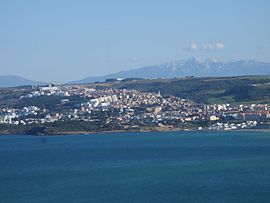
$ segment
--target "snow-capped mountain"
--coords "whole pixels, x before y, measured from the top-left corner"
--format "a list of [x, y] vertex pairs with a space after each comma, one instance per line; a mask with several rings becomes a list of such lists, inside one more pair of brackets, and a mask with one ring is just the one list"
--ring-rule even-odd
[[213, 59], [201, 59], [197, 57], [193, 57], [186, 60], [181, 60], [168, 62], [163, 64], [144, 67], [136, 69], [129, 70], [107, 75], [98, 77], [88, 77], [84, 79], [76, 81], [70, 83], [86, 83], [98, 81], [103, 81], [109, 78], [169, 78], [180, 77], [193, 76], [197, 77], [220, 76], [230, 76], [253, 75], [270, 75], [270, 63], [261, 62], [253, 60], [242, 60], [230, 61], [224, 62]]

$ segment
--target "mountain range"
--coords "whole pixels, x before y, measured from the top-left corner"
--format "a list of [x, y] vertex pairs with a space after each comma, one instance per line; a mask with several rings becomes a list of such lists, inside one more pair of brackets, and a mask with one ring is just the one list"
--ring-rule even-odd
[[[83, 79], [69, 82], [69, 84], [78, 84], [89, 83], [99, 81], [104, 81], [111, 78], [179, 78], [189, 76], [200, 77], [223, 76], [231, 76], [254, 75], [270, 75], [270, 63], [262, 62], [254, 60], [240, 60], [228, 61], [224, 62], [213, 59], [201, 59], [197, 57], [193, 57], [186, 60], [177, 60], [157, 65], [148, 66], [130, 70], [122, 71], [115, 73], [102, 76], [92, 77], [87, 77]], [[18, 76], [0, 76], [0, 87], [7, 87], [29, 85], [41, 85], [46, 83], [26, 79]]]
[[231, 76], [254, 75], [270, 75], [270, 63], [267, 63], [254, 60], [242, 60], [230, 61], [224, 62], [213, 59], [202, 59], [195, 57], [193, 57], [186, 60], [179, 60], [161, 64], [159, 65], [148, 66], [130, 70], [123, 71], [98, 77], [88, 77], [81, 80], [71, 82], [69, 83], [76, 84], [88, 83], [98, 81], [103, 81], [110, 78], [175, 78], [179, 78], [188, 76], [201, 77], [224, 76]]

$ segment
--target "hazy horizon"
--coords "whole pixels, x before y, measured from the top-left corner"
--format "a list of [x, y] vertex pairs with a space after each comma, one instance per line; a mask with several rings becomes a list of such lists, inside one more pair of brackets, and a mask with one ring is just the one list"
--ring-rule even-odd
[[80, 79], [90, 76], [98, 76], [125, 70], [187, 58], [194, 56], [202, 58], [214, 58], [222, 61], [244, 59], [252, 59], [266, 62], [270, 62], [270, 2], [265, 0], [257, 1], [206, 1], [202, 2], [194, 1], [138, 1], [134, 2], [120, 1], [48, 1], [44, 2], [31, 0], [27, 1], [11, 1], [0, 2], [0, 59], [1, 75], [18, 75], [26, 78], [43, 81], [68, 81]]
[[[255, 59], [247, 59], [223, 60], [218, 60], [215, 58], [205, 58], [194, 56], [190, 56], [192, 57], [181, 59], [177, 59], [159, 63], [160, 64], [151, 64], [143, 65], [139, 67], [132, 67], [128, 69], [125, 69], [117, 71], [111, 73], [107, 73], [96, 75], [87, 75], [81, 78], [75, 78], [68, 80], [39, 80], [35, 78], [29, 78], [22, 75], [14, 74], [4, 74], [0, 75], [1, 78], [1, 76], [14, 77], [12, 76], [18, 77], [16, 76], [21, 77], [25, 79], [31, 80], [39, 82], [49, 83], [53, 83], [55, 82], [60, 84], [61, 83], [75, 82], [84, 79], [91, 77], [96, 78], [94, 77], [100, 78], [98, 77], [103, 77], [107, 75], [121, 73], [119, 72], [133, 70], [138, 70], [141, 68], [145, 68], [153, 66], [156, 66], [168, 63], [173, 63], [179, 61], [183, 61], [185, 62], [193, 58], [197, 58], [200, 60], [205, 60], [209, 59], [212, 60], [216, 60], [219, 62], [231, 62], [245, 60], [259, 62], [265, 62], [270, 64], [270, 62], [268, 61], [259, 61]], [[241, 76], [243, 75], [238, 75]], [[223, 76], [218, 76], [221, 77]], [[237, 76], [236, 74], [235, 76]], [[202, 77], [204, 77], [203, 75]], [[211, 77], [210, 75], [209, 77]]]

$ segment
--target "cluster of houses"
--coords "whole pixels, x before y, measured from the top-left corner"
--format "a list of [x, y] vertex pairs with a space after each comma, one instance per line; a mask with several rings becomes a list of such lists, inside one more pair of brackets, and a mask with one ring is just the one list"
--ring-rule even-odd
[[[248, 128], [252, 128], [263, 122], [269, 121], [270, 117], [270, 106], [266, 104], [234, 105], [226, 104], [220, 104], [206, 105], [198, 104], [192, 101], [173, 96], [164, 96], [159, 93], [143, 92], [135, 90], [115, 89], [98, 90], [81, 86], [51, 86], [34, 89], [31, 93], [19, 96], [21, 100], [25, 100], [41, 96], [61, 97], [58, 110], [47, 109], [40, 104], [39, 107], [35, 106], [26, 106], [20, 109], [11, 108], [7, 107], [0, 109], [0, 123], [20, 125], [26, 125], [35, 123], [40, 124], [65, 120], [75, 120], [100, 123], [106, 123], [108, 126], [111, 123], [116, 123], [124, 128], [132, 126], [165, 126], [178, 127], [185, 124], [190, 124], [191, 128], [216, 130], [230, 130]], [[77, 96], [83, 99], [72, 104], [72, 96]], [[61, 105], [66, 108], [61, 109]]]
[[256, 127], [258, 122], [256, 121], [244, 121], [246, 122], [236, 123], [225, 123], [219, 122], [215, 123], [208, 127], [209, 130], [234, 130], [241, 129], [252, 128]]
[[221, 116], [224, 120], [230, 120], [249, 121], [253, 121], [251, 120], [258, 121], [265, 121], [269, 119], [270, 117], [270, 106], [267, 104], [253, 104], [245, 105], [239, 104], [241, 105], [235, 105], [231, 106], [230, 104], [216, 104], [212, 105], [205, 105], [205, 111], [209, 114], [214, 115], [217, 117], [217, 121]]

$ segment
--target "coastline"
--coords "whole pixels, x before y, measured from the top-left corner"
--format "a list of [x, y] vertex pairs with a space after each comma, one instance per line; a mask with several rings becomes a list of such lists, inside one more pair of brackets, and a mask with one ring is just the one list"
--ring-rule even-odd
[[146, 129], [134, 129], [118, 130], [90, 131], [60, 131], [49, 133], [45, 133], [29, 134], [25, 133], [23, 134], [20, 132], [13, 132], [6, 130], [0, 131], [0, 136], [9, 135], [19, 135], [24, 136], [28, 135], [37, 136], [50, 136], [79, 135], [103, 134], [120, 133], [132, 133], [139, 132], [137, 133], [154, 132], [185, 132], [189, 131], [196, 132], [235, 132], [239, 131], [244, 132], [250, 132], [254, 131], [259, 132], [270, 132], [270, 129], [257, 129], [253, 128], [247, 129], [225, 130], [212, 130], [204, 129], [200, 130], [196, 129], [192, 129], [174, 128], [148, 128], [150, 129], [144, 128]]

